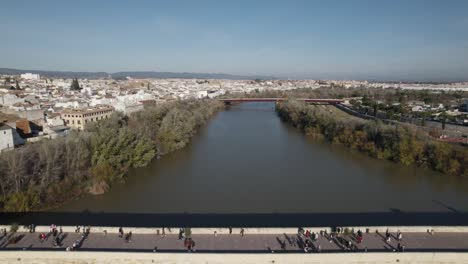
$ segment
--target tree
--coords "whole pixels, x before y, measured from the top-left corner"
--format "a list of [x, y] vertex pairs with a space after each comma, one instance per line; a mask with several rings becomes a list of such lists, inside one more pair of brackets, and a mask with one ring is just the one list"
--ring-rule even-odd
[[16, 88], [14, 89], [19, 90], [21, 90], [21, 88], [20, 88], [18, 80], [16, 80]]
[[82, 89], [80, 86], [77, 78], [75, 78], [74, 80], [73, 78], [70, 89], [73, 90], [74, 90], [78, 91]]
[[440, 117], [442, 125], [442, 130], [445, 130], [446, 124], [446, 122], [447, 116], [445, 112], [444, 112], [440, 114]]
[[423, 112], [422, 115], [421, 126], [426, 126], [426, 120], [428, 116], [427, 112]]

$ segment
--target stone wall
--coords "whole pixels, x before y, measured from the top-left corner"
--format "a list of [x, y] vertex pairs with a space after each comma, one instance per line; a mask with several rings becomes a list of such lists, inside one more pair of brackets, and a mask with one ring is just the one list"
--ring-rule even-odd
[[[346, 228], [350, 230], [354, 229], [355, 231], [360, 230], [364, 232], [369, 228], [369, 232], [385, 232], [388, 228], [390, 232], [395, 232], [400, 231], [404, 233], [411, 232], [429, 232], [433, 230], [435, 232], [449, 232], [464, 233], [468, 232], [468, 226], [460, 226], [456, 227], [446, 226], [372, 226], [365, 227], [361, 226], [353, 226], [355, 227], [342, 227], [343, 231]], [[297, 228], [244, 228], [245, 234], [281, 234], [283, 233], [292, 234], [297, 232]], [[125, 232], [131, 231], [135, 234], [157, 234], [162, 233], [162, 227], [147, 228], [131, 227], [124, 227]], [[228, 234], [229, 230], [228, 228], [191, 228], [192, 234], [214, 234], [215, 230], [219, 234]], [[118, 233], [118, 227], [107, 227], [91, 227], [91, 233], [101, 233], [105, 231], [108, 233]], [[328, 227], [302, 227], [306, 230], [310, 230], [312, 232], [326, 231], [330, 233], [332, 228]], [[165, 234], [178, 234], [179, 227], [165, 228]], [[50, 232], [50, 226], [38, 226], [34, 229], [38, 232]], [[61, 226], [64, 232], [75, 232], [76, 226]], [[24, 226], [19, 226], [18, 232], [29, 232], [28, 228]], [[10, 230], [10, 226], [6, 225], [0, 225], [0, 230], [5, 229]], [[240, 228], [233, 228], [233, 233], [239, 233]]]
[[0, 251], [0, 264], [8, 263], [63, 264], [72, 263], [76, 264], [85, 263], [107, 263], [111, 264], [128, 263], [201, 263], [205, 264], [216, 263], [250, 263], [254, 264], [263, 263], [327, 263], [331, 264], [352, 263], [422, 263], [426, 264], [435, 263], [468, 263], [468, 253], [348, 253], [294, 254], [220, 254], [188, 253], [130, 253], [114, 252], [110, 253], [98, 252], [80, 252], [10, 251]]

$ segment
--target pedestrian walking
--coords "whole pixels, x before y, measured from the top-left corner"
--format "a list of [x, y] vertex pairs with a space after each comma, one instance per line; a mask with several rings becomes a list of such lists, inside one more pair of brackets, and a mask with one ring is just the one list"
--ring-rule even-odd
[[119, 238], [122, 238], [124, 234], [123, 228], [121, 227], [119, 227]]
[[245, 233], [244, 228], [241, 228], [240, 233], [242, 238], [243, 236], [244, 238], [244, 231]]
[[286, 249], [286, 241], [281, 241], [280, 245], [281, 243], [281, 249], [285, 251]]
[[45, 233], [41, 233], [39, 236], [41, 244], [42, 243], [45, 241], [46, 237]]
[[229, 227], [229, 233], [231, 236], [232, 232], [232, 227]]
[[359, 245], [362, 241], [363, 239], [363, 234], [361, 230], [358, 230], [357, 233], [357, 241]]
[[184, 230], [181, 228], [180, 227], [179, 232], [178, 239], [181, 240], [182, 240], [183, 236], [183, 234]]
[[298, 235], [303, 235], [304, 233], [304, 229], [301, 227], [299, 227], [298, 230]]

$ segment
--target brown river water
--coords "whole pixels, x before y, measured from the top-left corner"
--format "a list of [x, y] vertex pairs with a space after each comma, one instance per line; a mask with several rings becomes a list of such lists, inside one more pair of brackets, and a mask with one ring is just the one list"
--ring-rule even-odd
[[152, 162], [148, 167], [131, 170], [125, 183], [116, 184], [104, 195], [87, 195], [56, 210], [60, 212], [84, 212], [169, 214], [176, 213], [238, 214], [247, 213], [331, 213], [392, 212], [463, 212], [468, 208], [468, 182], [425, 169], [404, 166], [386, 161], [376, 160], [343, 147], [315, 141], [281, 121], [277, 116], [272, 103], [244, 103], [232, 106], [216, 115], [193, 139], [189, 146]]

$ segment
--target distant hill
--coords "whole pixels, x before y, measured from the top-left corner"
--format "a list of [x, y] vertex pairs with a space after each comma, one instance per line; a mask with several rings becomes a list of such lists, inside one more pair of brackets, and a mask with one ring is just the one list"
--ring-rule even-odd
[[100, 72], [83, 72], [61, 71], [28, 70], [24, 70], [7, 68], [0, 68], [0, 74], [13, 75], [17, 75], [25, 73], [30, 73], [39, 74], [43, 76], [54, 78], [76, 78], [99, 79], [111, 78], [116, 79], [123, 79], [127, 77], [138, 79], [149, 78], [170, 78], [193, 79], [220, 79], [243, 80], [266, 79], [276, 79], [271, 76], [246, 76], [216, 73], [189, 73], [185, 72], [181, 73], [173, 72], [163, 72], [145, 71], [123, 72], [112, 73]]
[[220, 79], [243, 80], [266, 79], [275, 79], [274, 77], [268, 76], [249, 76], [235, 75], [219, 73], [192, 73], [184, 72], [180, 73], [174, 72], [165, 72], [143, 71], [139, 71], [135, 72], [121, 72], [113, 73], [112, 76], [113, 78], [118, 79], [129, 77], [140, 79], [145, 78], [169, 78], [192, 79]]
[[53, 78], [84, 78], [93, 79], [108, 78], [109, 74], [105, 72], [82, 72], [60, 71], [55, 71], [33, 70], [25, 70], [5, 68], [0, 68], [0, 74], [17, 75], [21, 74], [26, 73], [40, 74], [41, 76], [45, 76]]

